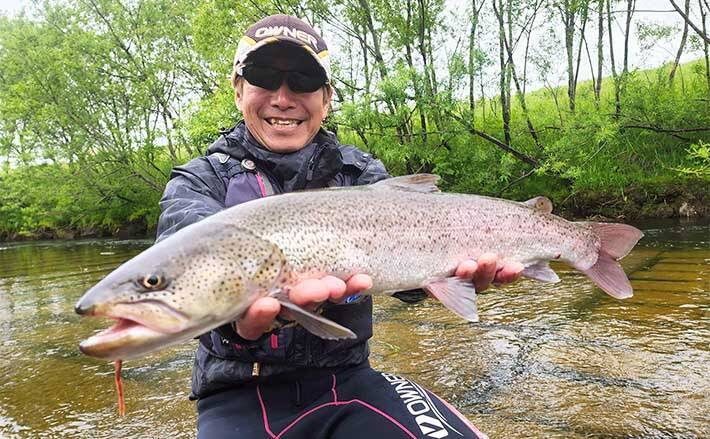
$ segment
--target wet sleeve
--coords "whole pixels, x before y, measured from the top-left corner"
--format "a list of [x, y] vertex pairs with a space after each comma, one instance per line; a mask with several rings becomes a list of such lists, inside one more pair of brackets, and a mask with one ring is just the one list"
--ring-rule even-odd
[[382, 161], [368, 156], [364, 168], [354, 184], [355, 185], [363, 185], [372, 184], [376, 182], [390, 177]]
[[226, 192], [225, 183], [205, 157], [199, 157], [184, 165], [173, 169], [159, 204], [161, 211], [157, 228], [157, 242], [171, 235], [182, 228], [199, 221], [224, 209], [224, 200]]

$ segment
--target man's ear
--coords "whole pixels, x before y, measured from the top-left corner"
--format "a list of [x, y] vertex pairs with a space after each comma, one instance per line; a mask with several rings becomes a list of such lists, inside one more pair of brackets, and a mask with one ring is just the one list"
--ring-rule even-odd
[[235, 88], [235, 104], [238, 110], [241, 111], [241, 103], [242, 99], [239, 87]]
[[328, 115], [332, 105], [332, 99], [334, 91], [332, 87], [329, 83], [328, 85], [324, 87], [324, 98], [323, 96], [324, 104], [323, 119], [325, 119]]

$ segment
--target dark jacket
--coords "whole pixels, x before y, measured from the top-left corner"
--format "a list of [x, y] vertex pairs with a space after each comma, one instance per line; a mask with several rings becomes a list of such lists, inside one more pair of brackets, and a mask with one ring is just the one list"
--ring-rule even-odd
[[[276, 154], [262, 148], [242, 122], [230, 130], [223, 132], [221, 137], [208, 148], [206, 155], [174, 169], [160, 203], [162, 212], [158, 226], [158, 241], [178, 230], [230, 206], [271, 194], [313, 188], [370, 184], [389, 176], [380, 161], [352, 146], [340, 145], [333, 134], [321, 130], [310, 145], [294, 153]], [[251, 379], [255, 368], [253, 363], [259, 363], [258, 375], [262, 377], [302, 368], [326, 368], [347, 366], [361, 363], [367, 359], [369, 353], [367, 341], [372, 335], [372, 301], [368, 295], [357, 302], [344, 305], [326, 304], [322, 315], [353, 330], [357, 336], [355, 340], [329, 341], [321, 339], [298, 326], [284, 328], [265, 335], [255, 341], [243, 340], [228, 324], [201, 337], [193, 370], [192, 397], [200, 398]]]

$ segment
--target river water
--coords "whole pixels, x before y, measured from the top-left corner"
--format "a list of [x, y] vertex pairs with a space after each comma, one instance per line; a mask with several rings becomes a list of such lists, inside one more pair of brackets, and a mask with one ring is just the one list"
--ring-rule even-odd
[[[635, 289], [635, 297], [621, 302], [606, 296], [582, 275], [564, 266], [554, 266], [563, 281], [552, 285], [525, 280], [479, 296], [480, 323], [468, 325], [431, 299], [412, 306], [390, 298], [377, 298], [371, 360], [375, 368], [413, 379], [447, 399], [492, 438], [710, 438], [710, 226], [705, 223], [664, 222], [637, 224], [647, 235], [623, 263]], [[101, 319], [82, 319], [73, 313], [73, 306], [84, 291], [112, 269], [151, 244], [147, 241], [89, 241], [0, 244], [0, 438], [126, 438], [170, 438], [195, 437], [195, 405], [187, 399], [195, 341], [142, 359], [123, 363], [127, 417], [118, 418], [112, 364], [83, 356], [77, 351], [78, 342], [109, 323]]]

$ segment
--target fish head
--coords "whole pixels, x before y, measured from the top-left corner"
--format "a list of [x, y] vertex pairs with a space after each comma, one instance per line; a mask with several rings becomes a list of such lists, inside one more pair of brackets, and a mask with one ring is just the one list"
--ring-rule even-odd
[[285, 257], [278, 247], [248, 231], [228, 224], [218, 225], [212, 224], [209, 230], [191, 226], [158, 243], [117, 268], [84, 294], [75, 306], [75, 311], [83, 315], [108, 317], [118, 321], [114, 326], [83, 341], [79, 350], [90, 356], [111, 360], [141, 357], [147, 353], [194, 337], [239, 317], [254, 300], [272, 290], [287, 273]]

